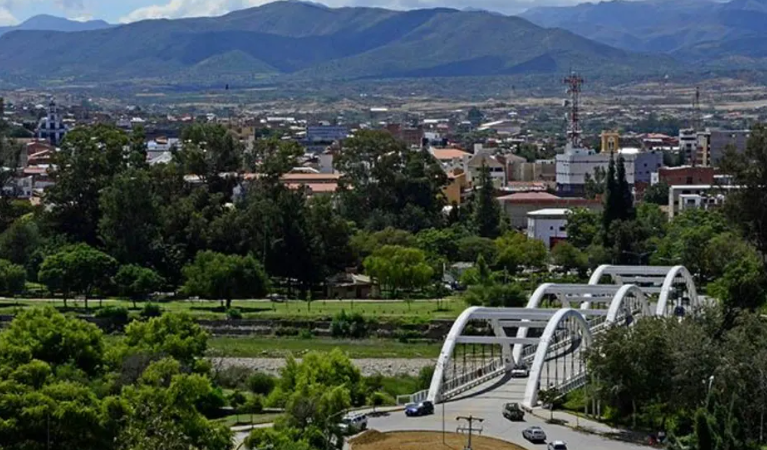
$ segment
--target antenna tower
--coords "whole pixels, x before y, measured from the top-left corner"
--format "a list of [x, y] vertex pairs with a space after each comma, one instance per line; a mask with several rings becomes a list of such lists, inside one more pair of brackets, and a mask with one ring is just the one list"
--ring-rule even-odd
[[693, 101], [693, 106], [692, 129], [696, 132], [701, 130], [701, 123], [700, 100], [700, 91], [699, 87], [696, 87], [694, 96]]
[[569, 110], [568, 115], [569, 123], [567, 132], [568, 142], [572, 148], [581, 148], [581, 135], [582, 131], [580, 125], [580, 96], [584, 79], [573, 71], [571, 74], [562, 81], [567, 87], [567, 93], [569, 96]]

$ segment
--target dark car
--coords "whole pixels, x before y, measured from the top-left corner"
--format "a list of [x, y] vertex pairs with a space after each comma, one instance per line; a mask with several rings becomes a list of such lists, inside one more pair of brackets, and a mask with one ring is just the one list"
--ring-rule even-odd
[[503, 408], [502, 415], [507, 419], [513, 421], [520, 421], [524, 420], [524, 412], [518, 403], [506, 403]]
[[406, 416], [420, 416], [429, 415], [434, 413], [434, 404], [430, 401], [425, 401], [420, 403], [416, 404], [415, 403], [407, 405], [405, 409]]

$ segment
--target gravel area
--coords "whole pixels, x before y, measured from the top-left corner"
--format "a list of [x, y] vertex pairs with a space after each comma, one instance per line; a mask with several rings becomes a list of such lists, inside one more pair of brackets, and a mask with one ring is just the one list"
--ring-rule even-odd
[[[352, 359], [353, 363], [358, 367], [364, 376], [369, 376], [379, 373], [385, 376], [391, 376], [402, 374], [417, 375], [422, 368], [428, 366], [434, 366], [436, 363], [436, 359], [402, 359]], [[216, 366], [243, 366], [275, 375], [279, 375], [279, 371], [285, 364], [285, 360], [280, 358], [237, 358], [228, 357], [224, 358], [212, 358], [212, 363]]]

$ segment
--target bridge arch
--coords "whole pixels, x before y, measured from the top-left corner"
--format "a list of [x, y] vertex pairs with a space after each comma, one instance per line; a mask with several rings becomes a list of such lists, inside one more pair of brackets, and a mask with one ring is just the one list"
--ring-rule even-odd
[[702, 305], [698, 296], [694, 280], [688, 270], [683, 266], [673, 266], [664, 279], [661, 289], [655, 313], [660, 316], [674, 315], [676, 307], [670, 304], [670, 297], [675, 284], [680, 277], [686, 286], [688, 295], [689, 305], [676, 305], [682, 307], [689, 306], [695, 309]]
[[[523, 403], [524, 406], [531, 408], [535, 406], [537, 402], [543, 368], [547, 361], [547, 355], [552, 344], [554, 344], [554, 337], [558, 330], [560, 330], [563, 324], [569, 331], [579, 333], [581, 340], [580, 344], [581, 350], [589, 347], [592, 342], [592, 334], [588, 323], [582, 314], [577, 310], [569, 308], [564, 308], [559, 310], [552, 316], [541, 337], [534, 357], [526, 387]], [[583, 373], [580, 373], [571, 380], [563, 380], [563, 382], [577, 382], [580, 377], [583, 377]]]
[[[611, 324], [623, 319], [637, 315], [646, 316], [653, 316], [653, 310], [643, 290], [636, 285], [588, 285], [547, 283], [538, 287], [528, 301], [527, 308], [538, 308], [543, 298], [547, 295], [556, 295], [565, 308], [578, 308], [581, 314], [590, 322], [590, 326], [597, 326], [603, 323]], [[524, 352], [524, 344], [522, 340], [528, 338], [529, 327], [525, 327], [523, 321], [517, 331], [517, 337], [521, 341], [513, 347], [513, 361], [520, 362]]]

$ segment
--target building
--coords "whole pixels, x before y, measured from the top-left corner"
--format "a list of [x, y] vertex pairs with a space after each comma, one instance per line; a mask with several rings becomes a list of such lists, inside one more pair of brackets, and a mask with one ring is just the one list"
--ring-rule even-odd
[[683, 166], [679, 167], [661, 167], [656, 174], [653, 174], [653, 178], [650, 184], [655, 184], [661, 182], [669, 186], [692, 185], [709, 185], [714, 184], [714, 178], [715, 172], [712, 167], [690, 166]]
[[[592, 177], [597, 167], [607, 171], [611, 154], [598, 153], [588, 149], [572, 149], [556, 156], [556, 180], [558, 194], [565, 196], [579, 196], [585, 193], [586, 174]], [[641, 151], [637, 149], [621, 149], [619, 153], [623, 156], [627, 182], [632, 186], [638, 183], [650, 184], [653, 175], [663, 164], [663, 156], [661, 151]]]
[[509, 219], [511, 227], [515, 229], [525, 229], [528, 223], [528, 213], [543, 209], [564, 208], [570, 209], [577, 208], [585, 208], [594, 211], [602, 212], [603, 208], [603, 204], [600, 200], [579, 198], [564, 198], [545, 192], [519, 192], [497, 198], [501, 206], [503, 212]]
[[606, 154], [617, 152], [620, 148], [620, 134], [615, 131], [603, 131], [601, 135], [601, 153], [608, 153]]
[[744, 152], [746, 148], [747, 142], [750, 137], [750, 130], [731, 130], [709, 129], [700, 135], [699, 144], [699, 161], [702, 166], [717, 166], [721, 161], [725, 154], [728, 147], [730, 146], [740, 153]]
[[521, 127], [518, 121], [505, 119], [506, 120], [501, 120], [487, 123], [483, 124], [478, 127], [478, 130], [481, 131], [491, 130], [495, 132], [500, 135], [518, 135], [521, 131]]
[[504, 164], [500, 162], [497, 158], [490, 153], [490, 149], [485, 149], [481, 147], [475, 149], [475, 153], [468, 161], [466, 167], [467, 181], [474, 186], [478, 181], [482, 170], [488, 170], [493, 183], [496, 188], [503, 188], [506, 184], [506, 172]]
[[567, 216], [571, 210], [568, 209], [555, 208], [553, 209], [544, 209], [533, 211], [528, 213], [527, 234], [528, 238], [540, 240], [545, 244], [547, 249], [554, 247], [558, 242], [566, 240], [567, 236], [566, 228], [567, 222]]
[[707, 210], [714, 207], [721, 205], [724, 201], [728, 192], [733, 189], [737, 189], [737, 186], [725, 186], [713, 184], [715, 185], [698, 185], [676, 186], [670, 186], [669, 191], [668, 215], [670, 220], [685, 210], [694, 208]]
[[40, 120], [36, 131], [36, 135], [37, 139], [48, 141], [53, 146], [58, 146], [61, 142], [68, 131], [68, 129], [63, 122], [57, 106], [53, 98], [48, 105], [47, 115]]
[[428, 150], [434, 157], [440, 163], [444, 170], [448, 172], [456, 169], [460, 169], [466, 172], [467, 165], [469, 160], [472, 156], [472, 154], [457, 148], [436, 148], [432, 147]]
[[459, 205], [463, 205], [469, 186], [465, 172], [461, 169], [456, 169], [447, 173], [448, 179], [448, 184], [442, 189], [448, 205], [458, 204]]
[[315, 126], [307, 126], [306, 131], [306, 141], [313, 143], [321, 142], [330, 143], [346, 139], [349, 133], [347, 127], [343, 126], [330, 126], [319, 125]]

